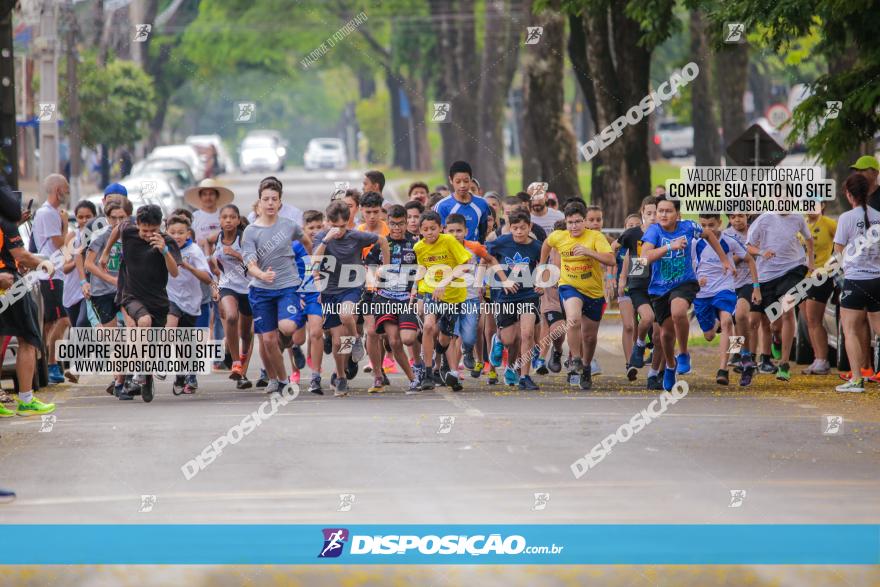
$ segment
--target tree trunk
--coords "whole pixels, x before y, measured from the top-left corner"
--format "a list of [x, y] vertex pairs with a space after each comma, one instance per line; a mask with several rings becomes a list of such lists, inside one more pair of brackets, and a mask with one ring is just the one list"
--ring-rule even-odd
[[561, 200], [572, 198], [582, 199], [577, 177], [578, 153], [575, 138], [569, 121], [565, 114], [563, 85], [564, 73], [565, 16], [559, 12], [559, 0], [553, 0], [547, 8], [536, 15], [538, 25], [543, 27], [543, 35], [536, 44], [527, 46], [524, 52], [524, 90], [523, 95], [525, 124], [531, 127], [541, 168], [540, 176], [526, 179], [528, 181], [546, 181]]
[[746, 122], [743, 101], [747, 80], [749, 57], [748, 44], [729, 44], [715, 54], [716, 60], [716, 70], [725, 74], [716, 76], [716, 88], [720, 106], [722, 129], [722, 138], [723, 152], [726, 152], [727, 146], [746, 129]]
[[[602, 80], [602, 91], [595, 92], [596, 116], [595, 120], [597, 129], [604, 129], [644, 97], [649, 92], [650, 51], [638, 45], [642, 33], [638, 23], [625, 16], [622, 3], [616, 0], [608, 10], [587, 12], [582, 19], [586, 33], [587, 57], [591, 78]], [[650, 166], [648, 154], [648, 121], [644, 119], [637, 124], [625, 127], [621, 135], [602, 151], [603, 159], [614, 163], [600, 168], [602, 187], [601, 198], [592, 197], [592, 202], [603, 207], [606, 226], [622, 226], [626, 215], [639, 207], [641, 199], [650, 192]], [[614, 63], [614, 54], [626, 57]], [[609, 11], [613, 27], [613, 36], [609, 25]]]
[[415, 77], [411, 80], [413, 91], [408, 92], [413, 123], [412, 127], [415, 144], [415, 160], [413, 164], [413, 170], [428, 171], [432, 168], [432, 163], [426, 123], [426, 110], [425, 83], [421, 78]]
[[700, 10], [692, 10], [690, 17], [691, 51], [691, 58], [699, 67], [699, 75], [692, 81], [691, 90], [692, 122], [694, 133], [694, 146], [695, 166], [717, 166], [720, 162], [720, 143], [718, 133], [718, 126], [715, 113], [715, 104], [711, 82], [712, 77], [711, 62], [707, 57], [709, 50], [704, 17]]
[[[620, 110], [618, 116], [624, 115], [629, 108], [638, 104], [650, 92], [650, 73], [651, 51], [641, 45], [642, 30], [638, 22], [625, 16], [625, 0], [618, 0], [613, 6], [611, 12], [613, 24], [614, 43], [618, 76], [622, 81], [624, 104], [618, 103]], [[651, 192], [651, 171], [648, 147], [650, 141], [648, 120], [644, 117], [638, 124], [629, 126], [619, 139], [624, 143], [627, 172], [624, 176], [623, 209], [620, 216], [606, 221], [606, 225], [622, 227], [627, 214], [638, 210], [642, 199]], [[613, 192], [608, 192], [609, 197], [613, 197]], [[613, 159], [609, 158], [605, 160], [613, 163]]]
[[484, 46], [481, 61], [483, 68], [480, 78], [478, 101], [479, 106], [478, 135], [478, 148], [475, 168], [479, 170], [479, 179], [484, 189], [497, 191], [503, 195], [506, 194], [506, 171], [504, 159], [504, 139], [503, 134], [505, 105], [515, 69], [518, 52], [519, 35], [509, 14], [514, 3], [502, 0], [498, 2], [487, 2], [486, 7], [486, 16]]
[[[569, 32], [568, 54], [577, 80], [585, 98], [587, 112], [592, 124], [593, 134], [600, 130], [597, 123], [596, 100], [595, 86], [587, 58], [587, 47], [585, 30], [582, 18], [578, 15], [569, 15]], [[590, 202], [604, 202], [602, 174], [602, 156], [599, 152], [590, 160], [591, 171]]]
[[391, 159], [392, 166], [409, 169], [409, 139], [406, 119], [401, 116], [400, 83], [397, 75], [390, 71], [386, 71], [386, 82], [389, 92], [391, 108], [392, 134], [391, 140], [392, 144], [392, 153], [385, 155], [384, 160]]
[[749, 66], [748, 86], [752, 93], [754, 101], [754, 107], [756, 115], [764, 116], [773, 99], [771, 92], [771, 82], [769, 78], [761, 72], [761, 64], [752, 61]]
[[[525, 102], [524, 98], [525, 88], [523, 84], [523, 88], [514, 91], [514, 117], [516, 115], [522, 171], [521, 187], [527, 187], [533, 181], [541, 175], [541, 162], [538, 154], [540, 149], [531, 127], [525, 116]], [[561, 204], [564, 195], [559, 194]]]
[[[474, 85], [478, 80], [480, 69], [474, 31], [475, 0], [429, 0], [430, 8], [437, 31], [443, 81], [437, 102], [450, 102], [450, 121], [442, 123], [441, 134], [444, 145], [444, 165], [447, 169], [454, 160], [464, 160], [474, 164], [477, 159], [478, 109], [477, 90]], [[480, 170], [476, 169], [474, 174], [479, 175]]]

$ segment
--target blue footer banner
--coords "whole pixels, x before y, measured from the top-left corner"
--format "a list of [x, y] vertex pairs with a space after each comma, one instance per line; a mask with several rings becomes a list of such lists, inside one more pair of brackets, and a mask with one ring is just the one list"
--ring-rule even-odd
[[880, 565], [880, 525], [346, 525], [143, 525], [0, 525], [0, 564], [479, 564], [789, 564]]

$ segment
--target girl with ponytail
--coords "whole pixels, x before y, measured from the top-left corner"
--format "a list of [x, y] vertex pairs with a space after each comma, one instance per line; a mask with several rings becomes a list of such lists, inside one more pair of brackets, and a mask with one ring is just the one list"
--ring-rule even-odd
[[873, 333], [880, 333], [880, 243], [880, 212], [867, 205], [870, 186], [866, 178], [856, 173], [846, 179], [844, 186], [847, 198], [852, 208], [840, 216], [834, 240], [835, 254], [843, 254], [844, 282], [840, 295], [841, 318], [845, 337], [845, 347], [853, 372], [848, 381], [835, 389], [840, 392], [864, 392], [864, 378], [873, 376], [870, 347], [865, 345], [864, 326], [866, 316]]

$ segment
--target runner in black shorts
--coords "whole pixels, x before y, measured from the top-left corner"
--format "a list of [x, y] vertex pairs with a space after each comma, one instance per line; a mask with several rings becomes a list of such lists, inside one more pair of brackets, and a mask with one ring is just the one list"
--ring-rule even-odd
[[[114, 245], [118, 239], [122, 241], [122, 262], [119, 274], [119, 289], [117, 293], [117, 301], [134, 321], [138, 327], [165, 327], [170, 302], [166, 290], [169, 275], [176, 277], [179, 273], [178, 263], [182, 262], [179, 249], [174, 239], [160, 232], [162, 213], [158, 206], [150, 204], [138, 209], [135, 224], [127, 220], [113, 227], [100, 258], [100, 267], [106, 268]], [[134, 385], [142, 388], [143, 399], [148, 402], [152, 400], [152, 384], [140, 373], [133, 381]], [[118, 398], [123, 399], [128, 390], [124, 390]]]

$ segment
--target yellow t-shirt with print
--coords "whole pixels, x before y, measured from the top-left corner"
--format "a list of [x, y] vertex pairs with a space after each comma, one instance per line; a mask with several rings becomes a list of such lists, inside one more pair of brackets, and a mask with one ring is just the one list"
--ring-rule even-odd
[[[431, 272], [431, 267], [446, 265], [453, 269], [470, 261], [472, 254], [452, 235], [441, 233], [433, 244], [429, 244], [423, 239], [419, 240], [413, 247], [418, 263], [426, 268], [426, 276], [419, 281], [418, 290], [419, 294], [432, 294], [437, 284], [443, 280], [442, 270], [435, 270], [430, 285], [426, 278]], [[465, 301], [468, 292], [463, 278], [456, 278], [446, 286], [444, 295], [442, 300], [434, 300], [439, 302], [460, 303]]]
[[571, 236], [570, 232], [566, 230], [556, 230], [547, 237], [546, 244], [559, 252], [561, 259], [561, 273], [559, 285], [568, 285], [573, 287], [583, 294], [592, 298], [604, 298], [604, 272], [600, 263], [591, 257], [573, 255], [572, 250], [578, 244], [590, 250], [602, 253], [611, 253], [612, 249], [605, 236], [599, 231], [587, 229], [577, 238]]
[[814, 223], [807, 223], [813, 237], [814, 258], [815, 258], [814, 266], [818, 268], [824, 265], [832, 255], [834, 242], [833, 241], [837, 227], [837, 221], [826, 216], [822, 216]]

